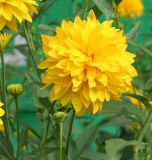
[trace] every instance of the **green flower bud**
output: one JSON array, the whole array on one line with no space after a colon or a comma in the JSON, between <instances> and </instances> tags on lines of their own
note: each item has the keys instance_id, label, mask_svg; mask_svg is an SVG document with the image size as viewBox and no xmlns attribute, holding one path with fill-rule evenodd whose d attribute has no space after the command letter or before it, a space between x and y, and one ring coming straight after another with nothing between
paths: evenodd
<instances>
[{"instance_id":1,"label":"green flower bud","mask_svg":"<svg viewBox=\"0 0 152 160\"><path fill-rule=\"evenodd\" d=\"M12 95L15 96L16 96L20 95L23 91L24 89L22 84L11 84L7 86L7 92Z\"/></svg>"},{"instance_id":2,"label":"green flower bud","mask_svg":"<svg viewBox=\"0 0 152 160\"><path fill-rule=\"evenodd\" d=\"M67 113L63 112L58 112L54 114L53 117L58 123L64 122L67 117Z\"/></svg>"}]
</instances>

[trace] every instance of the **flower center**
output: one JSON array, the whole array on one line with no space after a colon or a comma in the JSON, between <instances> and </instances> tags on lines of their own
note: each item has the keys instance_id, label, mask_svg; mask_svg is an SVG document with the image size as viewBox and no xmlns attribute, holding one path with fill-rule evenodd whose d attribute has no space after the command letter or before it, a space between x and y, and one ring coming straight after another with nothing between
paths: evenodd
<instances>
[{"instance_id":1,"label":"flower center","mask_svg":"<svg viewBox=\"0 0 152 160\"><path fill-rule=\"evenodd\" d=\"M96 57L95 56L94 46L92 45L87 49L86 50L84 53L88 59L88 60L92 60Z\"/></svg>"}]
</instances>

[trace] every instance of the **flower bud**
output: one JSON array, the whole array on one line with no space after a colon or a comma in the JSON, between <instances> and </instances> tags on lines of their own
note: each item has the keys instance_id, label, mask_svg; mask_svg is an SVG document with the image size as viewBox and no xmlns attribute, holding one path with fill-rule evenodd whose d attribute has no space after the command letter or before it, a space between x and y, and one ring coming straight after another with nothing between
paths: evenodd
<instances>
[{"instance_id":1,"label":"flower bud","mask_svg":"<svg viewBox=\"0 0 152 160\"><path fill-rule=\"evenodd\" d=\"M10 34L3 33L5 34L0 33L0 50L1 50L5 49L10 40L12 35Z\"/></svg>"},{"instance_id":2,"label":"flower bud","mask_svg":"<svg viewBox=\"0 0 152 160\"><path fill-rule=\"evenodd\" d=\"M7 86L7 92L13 96L17 96L21 94L22 93L24 89L22 84L11 84Z\"/></svg>"},{"instance_id":3,"label":"flower bud","mask_svg":"<svg viewBox=\"0 0 152 160\"><path fill-rule=\"evenodd\" d=\"M58 112L54 114L53 117L58 123L64 122L67 117L67 113L63 112Z\"/></svg>"}]
</instances>

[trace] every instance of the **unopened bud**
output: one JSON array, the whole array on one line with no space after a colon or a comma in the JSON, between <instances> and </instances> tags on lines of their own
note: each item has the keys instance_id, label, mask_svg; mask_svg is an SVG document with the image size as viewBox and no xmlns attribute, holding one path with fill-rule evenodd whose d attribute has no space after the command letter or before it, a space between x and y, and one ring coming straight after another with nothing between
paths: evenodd
<instances>
[{"instance_id":1,"label":"unopened bud","mask_svg":"<svg viewBox=\"0 0 152 160\"><path fill-rule=\"evenodd\" d=\"M7 86L7 89L8 93L14 96L16 96L20 95L23 91L24 89L22 84L11 84Z\"/></svg>"},{"instance_id":2,"label":"unopened bud","mask_svg":"<svg viewBox=\"0 0 152 160\"><path fill-rule=\"evenodd\" d=\"M67 117L67 113L63 112L58 112L54 114L53 117L58 123L64 122Z\"/></svg>"}]
</instances>

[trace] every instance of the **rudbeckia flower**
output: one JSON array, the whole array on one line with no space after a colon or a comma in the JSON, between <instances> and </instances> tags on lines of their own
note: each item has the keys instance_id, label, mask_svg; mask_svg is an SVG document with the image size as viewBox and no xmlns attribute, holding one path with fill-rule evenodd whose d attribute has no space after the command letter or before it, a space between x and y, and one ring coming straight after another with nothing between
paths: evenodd
<instances>
[{"instance_id":1,"label":"rudbeckia flower","mask_svg":"<svg viewBox=\"0 0 152 160\"><path fill-rule=\"evenodd\" d=\"M119 5L118 9L119 13L120 16L125 17L129 17L134 18L142 15L143 13L143 7L144 9L143 5L142 0L122 0L122 1Z\"/></svg>"},{"instance_id":2,"label":"rudbeckia flower","mask_svg":"<svg viewBox=\"0 0 152 160\"><path fill-rule=\"evenodd\" d=\"M3 131L4 129L3 122L1 118L0 119L0 131ZM1 107L0 109L0 117L4 115L5 113L5 112ZM0 107L4 106L3 105L3 104L4 103L0 102Z\"/></svg>"},{"instance_id":3,"label":"rudbeckia flower","mask_svg":"<svg viewBox=\"0 0 152 160\"><path fill-rule=\"evenodd\" d=\"M46 69L46 72L43 78L43 82L48 86L53 84L50 96L51 100L55 100L60 99L63 106L65 106L68 102L72 103L77 115L81 115L86 112L93 114L102 110L102 103L111 99L118 100L123 92L127 92L132 88L131 85L132 78L137 75L136 71L132 65L135 55L127 51L126 36L123 35L123 31L119 30L112 26L112 21L105 21L101 23L97 20L93 11L91 10L87 19L88 20L82 20L78 15L73 22L63 20L61 27L56 29L56 35L54 36L42 35L43 45L43 49L46 56L46 60L40 64L40 69Z\"/></svg>"},{"instance_id":4,"label":"rudbeckia flower","mask_svg":"<svg viewBox=\"0 0 152 160\"><path fill-rule=\"evenodd\" d=\"M35 7L32 5L37 5L36 1L34 0L0 0L0 30L1 30L6 26L12 30L15 31L17 31L17 19L21 24L24 18L30 22L32 22L32 17L31 19L30 13L35 12L37 13L37 11Z\"/></svg>"},{"instance_id":5,"label":"rudbeckia flower","mask_svg":"<svg viewBox=\"0 0 152 160\"><path fill-rule=\"evenodd\" d=\"M10 34L4 33L0 33L0 50L1 50L5 49L10 40L12 35Z\"/></svg>"}]
</instances>

